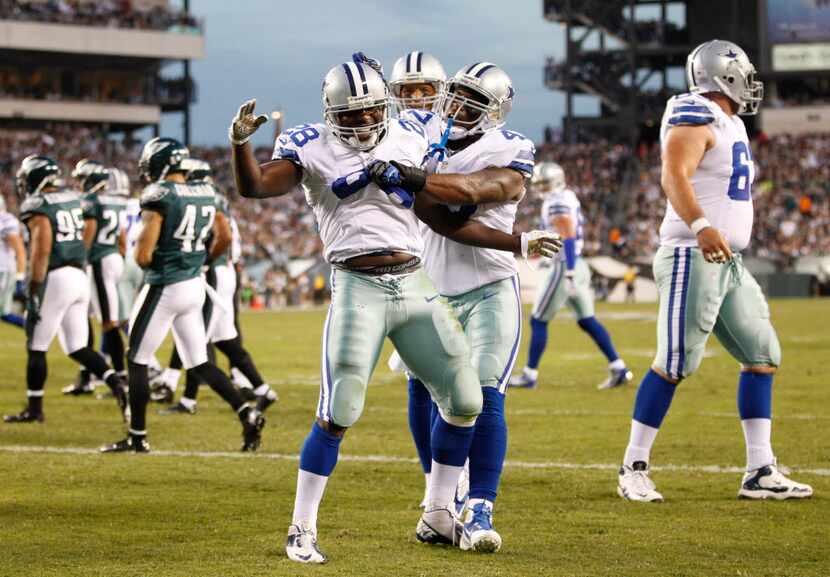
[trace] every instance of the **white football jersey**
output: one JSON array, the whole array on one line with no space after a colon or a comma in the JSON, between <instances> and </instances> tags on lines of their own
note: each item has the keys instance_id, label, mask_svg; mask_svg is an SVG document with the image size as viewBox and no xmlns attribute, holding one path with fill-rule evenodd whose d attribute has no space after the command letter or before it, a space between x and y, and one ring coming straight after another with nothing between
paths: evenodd
<instances>
[{"instance_id":1,"label":"white football jersey","mask_svg":"<svg viewBox=\"0 0 830 577\"><path fill-rule=\"evenodd\" d=\"M331 133L325 124L306 124L287 130L277 138L273 158L290 160L303 168L302 183L305 187L306 199L314 212L324 246L324 257L328 263L340 263L354 257L384 251L404 252L420 258L423 254L423 240L418 227L418 220L411 208L406 208L368 179L366 168L373 160L393 160L412 166L420 166L426 152L428 144L423 127L402 119L392 119L389 123L388 133L380 144L370 151L359 151L345 145Z\"/></svg>"},{"instance_id":2,"label":"white football jersey","mask_svg":"<svg viewBox=\"0 0 830 577\"><path fill-rule=\"evenodd\" d=\"M140 198L128 198L125 209L122 214L123 222L123 226L126 236L126 253L131 256L134 252L142 226L141 217Z\"/></svg>"},{"instance_id":3,"label":"white football jersey","mask_svg":"<svg viewBox=\"0 0 830 577\"><path fill-rule=\"evenodd\" d=\"M741 251L749 245L753 222L753 206L751 190L755 175L755 167L745 125L739 116L726 114L717 104L703 96L694 94L680 94L669 99L661 124L661 142L665 143L667 132L674 126L686 125L697 126L709 126L715 137L715 145L705 153L695 173L690 179L698 202L711 225L722 232L728 240L733 251ZM660 230L660 244L666 246L697 246L696 237L669 203Z\"/></svg>"},{"instance_id":4,"label":"white football jersey","mask_svg":"<svg viewBox=\"0 0 830 577\"><path fill-rule=\"evenodd\" d=\"M575 245L576 255L580 256L583 250L584 238L583 232L584 224L584 217L581 210L581 205L574 191L566 188L549 194L544 199L541 211L541 220L543 229L559 233L552 224L553 217L563 215L570 217L575 227ZM564 249L557 254L556 258L564 260L565 256Z\"/></svg>"},{"instance_id":5,"label":"white football jersey","mask_svg":"<svg viewBox=\"0 0 830 577\"><path fill-rule=\"evenodd\" d=\"M7 272L15 273L17 270L17 263L15 253L11 247L6 241L6 237L11 234L20 234L21 230L18 220L9 212L2 211L0 214L0 273Z\"/></svg>"},{"instance_id":6,"label":"white football jersey","mask_svg":"<svg viewBox=\"0 0 830 577\"><path fill-rule=\"evenodd\" d=\"M458 243L429 229L425 234L426 246L426 271L441 295L450 296L462 294L491 283L511 277L517 270L514 255L508 252L474 247ZM484 134L480 139L466 148L451 154L438 168L438 173L456 173L467 174L493 167L506 167L518 170L528 179L533 173L535 149L532 141L515 132L504 130L494 130ZM512 235L517 206L521 198L516 201L457 207L450 208L469 213L471 219Z\"/></svg>"},{"instance_id":7,"label":"white football jersey","mask_svg":"<svg viewBox=\"0 0 830 577\"><path fill-rule=\"evenodd\" d=\"M440 143L444 128L444 124L439 114L430 111L415 109L405 109L398 114L400 118L422 126L424 128L429 144L435 144Z\"/></svg>"}]
</instances>

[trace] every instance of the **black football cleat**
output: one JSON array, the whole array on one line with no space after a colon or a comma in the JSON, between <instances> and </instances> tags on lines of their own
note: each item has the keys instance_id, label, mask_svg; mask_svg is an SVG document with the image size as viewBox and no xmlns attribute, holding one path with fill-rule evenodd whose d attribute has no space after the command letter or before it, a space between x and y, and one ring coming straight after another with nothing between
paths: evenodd
<instances>
[{"instance_id":1,"label":"black football cleat","mask_svg":"<svg viewBox=\"0 0 830 577\"><path fill-rule=\"evenodd\" d=\"M137 437L129 436L111 445L105 445L100 448L100 453L123 453L127 452L142 453L146 453L150 452L150 446L145 437Z\"/></svg>"},{"instance_id":2,"label":"black football cleat","mask_svg":"<svg viewBox=\"0 0 830 577\"><path fill-rule=\"evenodd\" d=\"M269 398L268 395L260 395L256 396L256 402L255 407L257 412L263 413L272 405L278 400L278 398L274 390L274 394L273 398Z\"/></svg>"},{"instance_id":3,"label":"black football cleat","mask_svg":"<svg viewBox=\"0 0 830 577\"><path fill-rule=\"evenodd\" d=\"M180 402L178 402L164 409L159 410L157 414L165 416L183 414L192 415L196 415L196 406L189 408Z\"/></svg>"},{"instance_id":4,"label":"black football cleat","mask_svg":"<svg viewBox=\"0 0 830 577\"><path fill-rule=\"evenodd\" d=\"M249 386L242 387L238 387L239 392L244 401L248 402L257 400L258 396L254 392L253 388Z\"/></svg>"},{"instance_id":5,"label":"black football cleat","mask_svg":"<svg viewBox=\"0 0 830 577\"><path fill-rule=\"evenodd\" d=\"M174 392L172 388L165 383L162 382L157 384L151 391L150 396L150 400L153 402L168 404L173 402Z\"/></svg>"},{"instance_id":6,"label":"black football cleat","mask_svg":"<svg viewBox=\"0 0 830 577\"><path fill-rule=\"evenodd\" d=\"M35 422L42 423L44 420L44 416L43 412L34 412L27 408L17 415L5 415L3 419L5 423L30 423Z\"/></svg>"},{"instance_id":7,"label":"black football cleat","mask_svg":"<svg viewBox=\"0 0 830 577\"><path fill-rule=\"evenodd\" d=\"M261 432L265 425L265 417L258 411L254 409L249 409L247 418L242 421L243 429L243 441L241 449L242 452L253 452L257 450L261 442Z\"/></svg>"}]
</instances>

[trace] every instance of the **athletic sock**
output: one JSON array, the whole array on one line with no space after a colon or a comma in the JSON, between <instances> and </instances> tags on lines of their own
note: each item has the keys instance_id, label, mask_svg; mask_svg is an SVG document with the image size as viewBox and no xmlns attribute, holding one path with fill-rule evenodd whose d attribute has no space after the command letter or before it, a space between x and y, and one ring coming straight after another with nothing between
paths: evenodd
<instances>
[{"instance_id":1,"label":"athletic sock","mask_svg":"<svg viewBox=\"0 0 830 577\"><path fill-rule=\"evenodd\" d=\"M276 400L278 396L276 392L267 384L264 383L254 389L254 394L259 397L264 397L269 400L272 401Z\"/></svg>"},{"instance_id":2,"label":"athletic sock","mask_svg":"<svg viewBox=\"0 0 830 577\"><path fill-rule=\"evenodd\" d=\"M771 445L771 400L773 375L745 371L740 373L737 397L738 409L746 444L747 472L772 464L775 460Z\"/></svg>"},{"instance_id":3,"label":"athletic sock","mask_svg":"<svg viewBox=\"0 0 830 577\"><path fill-rule=\"evenodd\" d=\"M247 379L255 389L261 386L264 382L250 354L242 346L240 336L235 337L235 338L214 343L217 348L226 355L230 362L231 366L237 368Z\"/></svg>"},{"instance_id":4,"label":"athletic sock","mask_svg":"<svg viewBox=\"0 0 830 577\"><path fill-rule=\"evenodd\" d=\"M207 362L191 369L198 378L205 382L231 406L236 412L244 405L244 401L237 390L230 381L228 377L219 369L214 365Z\"/></svg>"},{"instance_id":5,"label":"athletic sock","mask_svg":"<svg viewBox=\"0 0 830 577\"><path fill-rule=\"evenodd\" d=\"M197 401L193 399L189 398L185 396L182 396L179 401L181 405L190 410L191 410L197 405Z\"/></svg>"},{"instance_id":6,"label":"athletic sock","mask_svg":"<svg viewBox=\"0 0 830 577\"><path fill-rule=\"evenodd\" d=\"M174 393L177 388L178 382L180 377L181 371L180 369L168 368L164 368L160 377L160 378Z\"/></svg>"},{"instance_id":7,"label":"athletic sock","mask_svg":"<svg viewBox=\"0 0 830 577\"><path fill-rule=\"evenodd\" d=\"M429 392L421 381L411 376L408 381L408 417L409 427L424 473L429 474L431 468L432 458L430 441L432 424L432 400Z\"/></svg>"},{"instance_id":8,"label":"athletic sock","mask_svg":"<svg viewBox=\"0 0 830 577\"><path fill-rule=\"evenodd\" d=\"M319 424L315 422L301 450L294 509L293 513L292 524L303 524L316 532L316 526L318 511L328 478L335 468L342 438L325 431Z\"/></svg>"},{"instance_id":9,"label":"athletic sock","mask_svg":"<svg viewBox=\"0 0 830 577\"><path fill-rule=\"evenodd\" d=\"M626 365L623 359L619 358L609 363L608 368L613 371L621 371L626 369Z\"/></svg>"},{"instance_id":10,"label":"athletic sock","mask_svg":"<svg viewBox=\"0 0 830 577\"><path fill-rule=\"evenodd\" d=\"M613 345L610 335L601 323L593 316L578 320L578 324L582 330L588 333L606 357L609 362L616 361L619 357Z\"/></svg>"},{"instance_id":11,"label":"athletic sock","mask_svg":"<svg viewBox=\"0 0 830 577\"><path fill-rule=\"evenodd\" d=\"M504 415L504 408L505 396L493 387L483 387L483 408L475 423L475 430L469 454L470 497L495 501L507 448L507 427Z\"/></svg>"},{"instance_id":12,"label":"athletic sock","mask_svg":"<svg viewBox=\"0 0 830 577\"><path fill-rule=\"evenodd\" d=\"M124 343L119 329L116 327L105 332L101 341L106 344L107 353L110 355L112 366L117 372L123 371L125 366L124 357L125 353L124 348Z\"/></svg>"},{"instance_id":13,"label":"athletic sock","mask_svg":"<svg viewBox=\"0 0 830 577\"><path fill-rule=\"evenodd\" d=\"M677 385L665 379L653 370L649 370L641 381L636 397L629 444L624 457L624 464L629 466L636 461L643 461L648 462L650 450L656 437L657 432L670 406Z\"/></svg>"},{"instance_id":14,"label":"athletic sock","mask_svg":"<svg viewBox=\"0 0 830 577\"><path fill-rule=\"evenodd\" d=\"M0 316L0 320L7 323L23 328L25 324L25 322L22 316L9 313L11 314L5 314Z\"/></svg>"},{"instance_id":15,"label":"athletic sock","mask_svg":"<svg viewBox=\"0 0 830 577\"><path fill-rule=\"evenodd\" d=\"M114 385L113 378L115 374L112 369L106 362L101 354L88 347L84 347L67 355L80 364L89 371L100 379L106 381L111 389Z\"/></svg>"},{"instance_id":16,"label":"athletic sock","mask_svg":"<svg viewBox=\"0 0 830 577\"><path fill-rule=\"evenodd\" d=\"M531 327L531 336L527 366L527 368L535 370L537 369L542 355L546 347L548 337L547 322L531 317L530 323Z\"/></svg>"},{"instance_id":17,"label":"athletic sock","mask_svg":"<svg viewBox=\"0 0 830 577\"><path fill-rule=\"evenodd\" d=\"M48 371L47 367L46 352L27 350L27 370L26 374L27 382L27 402L29 411L33 413L38 414L42 412L42 404L44 392L44 387Z\"/></svg>"},{"instance_id":18,"label":"athletic sock","mask_svg":"<svg viewBox=\"0 0 830 577\"><path fill-rule=\"evenodd\" d=\"M131 414L130 415L130 430L131 434L138 435L146 434L146 407L149 400L149 384L147 366L128 361L129 387L129 392L128 396Z\"/></svg>"},{"instance_id":19,"label":"athletic sock","mask_svg":"<svg viewBox=\"0 0 830 577\"><path fill-rule=\"evenodd\" d=\"M475 430L473 425L464 427L453 425L445 421L440 415L436 420L432 430L431 440L432 460L429 482L427 510L438 508L447 508L453 499L459 476L467 459Z\"/></svg>"},{"instance_id":20,"label":"athletic sock","mask_svg":"<svg viewBox=\"0 0 830 577\"><path fill-rule=\"evenodd\" d=\"M185 384L185 389L182 398L187 398L195 401L198 395L198 391L200 383L200 379L193 369L186 371Z\"/></svg>"}]
</instances>

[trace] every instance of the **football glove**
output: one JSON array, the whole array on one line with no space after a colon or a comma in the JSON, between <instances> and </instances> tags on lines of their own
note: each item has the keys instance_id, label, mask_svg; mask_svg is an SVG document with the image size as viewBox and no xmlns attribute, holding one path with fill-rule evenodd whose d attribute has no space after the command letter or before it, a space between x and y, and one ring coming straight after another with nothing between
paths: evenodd
<instances>
[{"instance_id":1,"label":"football glove","mask_svg":"<svg viewBox=\"0 0 830 577\"><path fill-rule=\"evenodd\" d=\"M256 99L252 99L243 103L240 107L229 128L229 139L232 144L237 146L245 144L261 125L268 121L267 115L255 115L254 110L256 103Z\"/></svg>"},{"instance_id":2,"label":"football glove","mask_svg":"<svg viewBox=\"0 0 830 577\"><path fill-rule=\"evenodd\" d=\"M562 246L561 236L555 233L541 230L533 230L533 231L521 233L521 245L522 255L525 259L538 256L551 258L557 254Z\"/></svg>"},{"instance_id":3,"label":"football glove","mask_svg":"<svg viewBox=\"0 0 830 577\"><path fill-rule=\"evenodd\" d=\"M418 168L404 165L395 161L388 162L384 161L376 160L368 168L370 177L377 185L382 187L397 186L411 193L416 193L420 191L424 188L426 181L426 173L422 170Z\"/></svg>"},{"instance_id":4,"label":"football glove","mask_svg":"<svg viewBox=\"0 0 830 577\"><path fill-rule=\"evenodd\" d=\"M31 323L30 326L36 325L39 321L41 317L40 315L43 287L42 283L31 281L29 287L29 293L26 306L27 318L27 322Z\"/></svg>"}]
</instances>

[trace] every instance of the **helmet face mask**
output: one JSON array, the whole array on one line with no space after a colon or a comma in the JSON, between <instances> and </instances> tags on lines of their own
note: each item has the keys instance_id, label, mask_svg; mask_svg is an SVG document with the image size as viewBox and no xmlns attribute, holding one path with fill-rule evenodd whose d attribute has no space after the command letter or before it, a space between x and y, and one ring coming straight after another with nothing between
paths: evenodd
<instances>
[{"instance_id":1,"label":"helmet face mask","mask_svg":"<svg viewBox=\"0 0 830 577\"><path fill-rule=\"evenodd\" d=\"M85 190L85 180L95 171L104 168L103 164L95 160L84 158L77 162L71 174L76 186L81 190Z\"/></svg>"},{"instance_id":2,"label":"helmet face mask","mask_svg":"<svg viewBox=\"0 0 830 577\"><path fill-rule=\"evenodd\" d=\"M125 171L117 168L109 168L106 170L108 178L106 185L106 192L115 196L122 196L126 197L130 196L130 181L128 176Z\"/></svg>"},{"instance_id":3,"label":"helmet face mask","mask_svg":"<svg viewBox=\"0 0 830 577\"><path fill-rule=\"evenodd\" d=\"M693 50L687 59L686 72L689 90L694 93L719 92L730 98L738 106L737 113L741 115L754 115L758 113L764 94L763 82L756 80L756 70L746 54L738 45L728 41L714 40L702 44Z\"/></svg>"},{"instance_id":4,"label":"helmet face mask","mask_svg":"<svg viewBox=\"0 0 830 577\"><path fill-rule=\"evenodd\" d=\"M356 150L365 151L372 149L380 143L388 132L390 100L386 84L381 75L371 68L358 63L351 62L334 67L327 74L324 80L322 91L323 115L326 124L331 132L345 145Z\"/></svg>"},{"instance_id":5,"label":"helmet face mask","mask_svg":"<svg viewBox=\"0 0 830 577\"><path fill-rule=\"evenodd\" d=\"M444 120L453 119L453 125L450 130L449 140L457 140L498 129L503 126L512 107L512 101L515 93L508 75L494 64L484 62L475 64L461 69L447 82L440 108Z\"/></svg>"},{"instance_id":6,"label":"helmet face mask","mask_svg":"<svg viewBox=\"0 0 830 577\"><path fill-rule=\"evenodd\" d=\"M419 51L413 51L398 59L394 64L389 83L393 101L398 112L408 109L416 109L432 111L436 111L446 84L446 74L439 60L433 56ZM420 87L421 95L415 95Z\"/></svg>"},{"instance_id":7,"label":"helmet face mask","mask_svg":"<svg viewBox=\"0 0 830 577\"><path fill-rule=\"evenodd\" d=\"M392 99L398 112L409 109L415 109L436 112L437 106L441 100L444 83L440 82L402 82L395 85L390 85L392 90Z\"/></svg>"}]
</instances>

